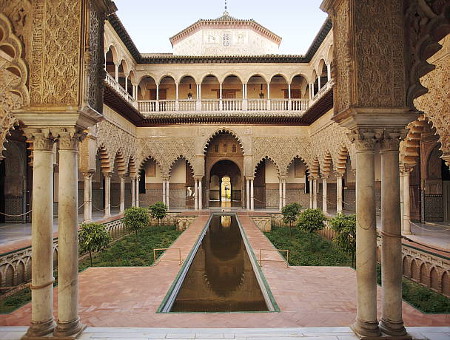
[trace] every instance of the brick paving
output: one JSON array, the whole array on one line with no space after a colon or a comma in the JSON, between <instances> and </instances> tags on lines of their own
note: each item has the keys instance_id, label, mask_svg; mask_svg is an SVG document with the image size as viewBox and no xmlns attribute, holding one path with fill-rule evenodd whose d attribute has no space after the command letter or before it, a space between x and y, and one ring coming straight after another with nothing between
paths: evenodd
<instances>
[{"instance_id":1,"label":"brick paving","mask_svg":"<svg viewBox=\"0 0 450 340\"><path fill-rule=\"evenodd\" d=\"M347 327L354 321L356 313L356 275L353 269L346 267L287 267L283 262L264 262L262 269L281 312L237 313L155 313L180 269L178 262L178 248L180 248L183 259L187 256L209 216L205 214L197 217L188 230L181 235L156 265L148 267L91 268L80 274L80 297L79 312L82 322L89 326L102 327L152 327L175 328L199 328L203 327L222 328L331 327ZM406 326L450 326L450 315L440 315L424 314L405 303L403 303L403 315ZM247 213L238 215L254 253L258 256L260 249L273 249L272 244L257 228ZM17 326L28 325L31 320L31 303L8 315L0 315L0 326ZM281 260L281 256L275 252L268 252L263 254L265 259ZM381 301L381 289L379 289L379 304ZM55 302L57 292L55 287Z\"/></svg>"}]
</instances>

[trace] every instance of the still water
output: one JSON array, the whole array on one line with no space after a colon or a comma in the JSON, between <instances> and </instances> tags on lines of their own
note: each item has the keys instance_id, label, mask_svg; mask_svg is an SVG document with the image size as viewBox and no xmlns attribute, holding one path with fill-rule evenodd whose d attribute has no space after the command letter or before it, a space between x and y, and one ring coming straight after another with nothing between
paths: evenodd
<instances>
[{"instance_id":1,"label":"still water","mask_svg":"<svg viewBox=\"0 0 450 340\"><path fill-rule=\"evenodd\" d=\"M224 312L247 311L269 311L254 272L244 244L236 218L232 215L214 215L211 220L209 227L195 256L171 310L173 312Z\"/></svg>"}]
</instances>

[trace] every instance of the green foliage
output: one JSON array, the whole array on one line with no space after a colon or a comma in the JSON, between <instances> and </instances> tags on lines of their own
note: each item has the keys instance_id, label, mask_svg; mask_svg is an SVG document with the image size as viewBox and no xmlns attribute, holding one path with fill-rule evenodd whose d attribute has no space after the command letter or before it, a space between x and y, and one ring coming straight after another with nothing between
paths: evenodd
<instances>
[{"instance_id":1,"label":"green foliage","mask_svg":"<svg viewBox=\"0 0 450 340\"><path fill-rule=\"evenodd\" d=\"M282 227L275 227L269 232L265 233L265 234L277 249L289 249L289 264L296 266L349 266L351 262L349 255L339 249L336 245L317 234L308 232L294 228L292 230L292 237L289 234L288 228Z\"/></svg>"},{"instance_id":2,"label":"green foliage","mask_svg":"<svg viewBox=\"0 0 450 340\"><path fill-rule=\"evenodd\" d=\"M156 203L152 205L149 207L151 216L154 218L158 219L158 224L160 224L161 219L163 219L167 214L168 209L166 205L162 202L156 202Z\"/></svg>"},{"instance_id":3,"label":"green foliage","mask_svg":"<svg viewBox=\"0 0 450 340\"><path fill-rule=\"evenodd\" d=\"M147 208L137 207L131 207L126 209L124 213L123 223L130 231L134 231L137 235L139 230L149 225L150 219L149 221L149 216Z\"/></svg>"},{"instance_id":4,"label":"green foliage","mask_svg":"<svg viewBox=\"0 0 450 340\"><path fill-rule=\"evenodd\" d=\"M30 288L26 288L6 298L0 300L0 314L6 314L10 313L18 308L31 301L31 292Z\"/></svg>"},{"instance_id":5,"label":"green foliage","mask_svg":"<svg viewBox=\"0 0 450 340\"><path fill-rule=\"evenodd\" d=\"M450 299L440 294L435 292L430 289L403 277L402 286L402 290L403 298L415 307L425 312L432 313L450 313Z\"/></svg>"},{"instance_id":6,"label":"green foliage","mask_svg":"<svg viewBox=\"0 0 450 340\"><path fill-rule=\"evenodd\" d=\"M336 232L336 236L333 240L342 250L350 254L352 258L352 266L354 267L355 263L356 241L356 215L352 214L351 215L347 215L340 213L330 220L331 228Z\"/></svg>"},{"instance_id":7,"label":"green foliage","mask_svg":"<svg viewBox=\"0 0 450 340\"><path fill-rule=\"evenodd\" d=\"M106 230L104 225L96 223L90 223L86 224L82 224L78 234L79 244L81 252L88 252L92 266L92 252L99 251L103 249L108 245L111 240L109 233Z\"/></svg>"},{"instance_id":8,"label":"green foliage","mask_svg":"<svg viewBox=\"0 0 450 340\"><path fill-rule=\"evenodd\" d=\"M301 206L297 203L293 203L285 205L282 209L283 219L283 223L289 224L290 227L296 220L300 212Z\"/></svg>"},{"instance_id":9,"label":"green foliage","mask_svg":"<svg viewBox=\"0 0 450 340\"><path fill-rule=\"evenodd\" d=\"M307 209L301 212L297 221L297 225L301 230L306 231L311 233L315 231L320 230L324 228L324 221L326 221L326 218L321 210L317 209Z\"/></svg>"},{"instance_id":10,"label":"green foliage","mask_svg":"<svg viewBox=\"0 0 450 340\"><path fill-rule=\"evenodd\" d=\"M153 249L158 248L168 248L181 233L180 231L177 231L175 226L161 226L159 227L146 227L141 230L139 234L139 242L136 242L135 235L128 235L114 243L109 247L95 256L93 260L93 266L100 267L140 266L147 266L153 264ZM80 271L90 266L88 261L82 261L80 264Z\"/></svg>"}]
</instances>

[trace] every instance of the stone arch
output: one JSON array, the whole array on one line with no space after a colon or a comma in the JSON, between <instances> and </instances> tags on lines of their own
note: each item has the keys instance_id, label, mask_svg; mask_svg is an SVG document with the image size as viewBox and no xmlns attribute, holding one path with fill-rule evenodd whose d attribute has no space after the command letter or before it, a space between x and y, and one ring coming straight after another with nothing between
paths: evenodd
<instances>
[{"instance_id":1,"label":"stone arch","mask_svg":"<svg viewBox=\"0 0 450 340\"><path fill-rule=\"evenodd\" d=\"M342 146L339 148L336 165L336 171L343 174L346 170L347 160L350 155L349 156L349 152L346 146Z\"/></svg>"},{"instance_id":2,"label":"stone arch","mask_svg":"<svg viewBox=\"0 0 450 340\"><path fill-rule=\"evenodd\" d=\"M450 277L448 273L448 271L444 271L441 278L441 290L442 294L446 296L450 296Z\"/></svg>"},{"instance_id":3,"label":"stone arch","mask_svg":"<svg viewBox=\"0 0 450 340\"><path fill-rule=\"evenodd\" d=\"M230 129L226 128L220 128L213 133L207 138L205 142L202 143L203 146L202 151L203 149L203 154L205 154L211 142L214 138L220 134L229 134L233 136L237 141L240 147L242 152L244 155L246 154L244 146L242 141L236 133Z\"/></svg>"},{"instance_id":4,"label":"stone arch","mask_svg":"<svg viewBox=\"0 0 450 340\"><path fill-rule=\"evenodd\" d=\"M422 132L429 129L432 129L432 124L423 114L415 120L408 124L408 132L403 142L401 143L400 152L401 161L406 164L413 166L417 163L420 151L420 144Z\"/></svg>"},{"instance_id":5,"label":"stone arch","mask_svg":"<svg viewBox=\"0 0 450 340\"><path fill-rule=\"evenodd\" d=\"M320 170L320 163L318 157L314 158L310 168L310 175L317 178L319 176Z\"/></svg>"},{"instance_id":6,"label":"stone arch","mask_svg":"<svg viewBox=\"0 0 450 340\"><path fill-rule=\"evenodd\" d=\"M105 54L106 54L110 51L111 51L112 61L115 63L119 62L119 57L116 46L115 45L112 41L110 44L104 46L108 46L107 47L105 50Z\"/></svg>"},{"instance_id":7,"label":"stone arch","mask_svg":"<svg viewBox=\"0 0 450 340\"><path fill-rule=\"evenodd\" d=\"M26 281L25 269L25 265L22 260L21 262L20 259L16 264L14 279L14 284L15 286L20 284Z\"/></svg>"},{"instance_id":8,"label":"stone arch","mask_svg":"<svg viewBox=\"0 0 450 340\"><path fill-rule=\"evenodd\" d=\"M279 165L272 157L268 156L264 156L256 162L252 172L253 176L257 175L256 174L257 169L260 164L261 163L267 160L269 160L275 165L277 172L278 175L280 176L281 173Z\"/></svg>"},{"instance_id":9,"label":"stone arch","mask_svg":"<svg viewBox=\"0 0 450 340\"><path fill-rule=\"evenodd\" d=\"M253 73L247 76L247 77L242 80L246 82L244 83L248 83L251 78L256 77L260 77L264 80L266 84L270 82L270 80L265 74L259 73Z\"/></svg>"},{"instance_id":10,"label":"stone arch","mask_svg":"<svg viewBox=\"0 0 450 340\"><path fill-rule=\"evenodd\" d=\"M419 266L416 259L413 259L411 262L411 271L410 269L411 274L411 278L415 281L419 282L420 281L420 277Z\"/></svg>"},{"instance_id":11,"label":"stone arch","mask_svg":"<svg viewBox=\"0 0 450 340\"><path fill-rule=\"evenodd\" d=\"M10 263L8 264L7 264L4 272L5 274L4 281L4 285L7 287L12 287L14 284L14 275L15 273L14 268Z\"/></svg>"},{"instance_id":12,"label":"stone arch","mask_svg":"<svg viewBox=\"0 0 450 340\"><path fill-rule=\"evenodd\" d=\"M98 150L97 152L100 163L100 170L103 172L111 172L112 170L111 159L107 150L105 146L101 145Z\"/></svg>"},{"instance_id":13,"label":"stone arch","mask_svg":"<svg viewBox=\"0 0 450 340\"><path fill-rule=\"evenodd\" d=\"M428 286L429 284L429 276L428 267L426 263L422 263L420 266L419 273L419 282L423 283L423 284ZM412 278L412 273L413 272L410 272L411 274L410 274Z\"/></svg>"},{"instance_id":14,"label":"stone arch","mask_svg":"<svg viewBox=\"0 0 450 340\"><path fill-rule=\"evenodd\" d=\"M170 174L174 165L180 160L184 159L187 163L188 164L190 169L192 173L193 174L194 174L194 170L193 166L187 157L183 155L179 155L179 156L172 160L173 161L169 164L168 173Z\"/></svg>"},{"instance_id":15,"label":"stone arch","mask_svg":"<svg viewBox=\"0 0 450 340\"><path fill-rule=\"evenodd\" d=\"M219 78L220 77L217 77L219 81L219 82L223 83L227 78L231 76L236 77L241 83L245 83L243 81L243 77L236 72L232 71L230 71L224 74Z\"/></svg>"},{"instance_id":16,"label":"stone arch","mask_svg":"<svg viewBox=\"0 0 450 340\"><path fill-rule=\"evenodd\" d=\"M323 159L322 169L321 172L322 174L327 176L328 175L333 172L333 160L330 152L328 151L327 151Z\"/></svg>"},{"instance_id":17,"label":"stone arch","mask_svg":"<svg viewBox=\"0 0 450 340\"><path fill-rule=\"evenodd\" d=\"M430 271L430 288L431 288L439 292L441 287L440 288L439 275L440 277L438 270L437 271L436 267L432 267Z\"/></svg>"},{"instance_id":18,"label":"stone arch","mask_svg":"<svg viewBox=\"0 0 450 340\"><path fill-rule=\"evenodd\" d=\"M163 167L161 163L161 162L151 155L145 157L140 163L137 169L139 174L144 168L145 163L148 161L154 161L156 164L160 169L163 173Z\"/></svg>"},{"instance_id":19,"label":"stone arch","mask_svg":"<svg viewBox=\"0 0 450 340\"><path fill-rule=\"evenodd\" d=\"M331 64L333 60L333 46L334 48L333 44L330 44L329 49L328 47L328 51L326 55L326 61L329 63L327 64Z\"/></svg>"},{"instance_id":20,"label":"stone arch","mask_svg":"<svg viewBox=\"0 0 450 340\"><path fill-rule=\"evenodd\" d=\"M305 165L307 171L310 172L308 163L305 158L299 155L295 155L297 156L292 157L288 164L287 163L286 171L288 171L288 170L295 160L296 159L298 159L302 161Z\"/></svg>"},{"instance_id":21,"label":"stone arch","mask_svg":"<svg viewBox=\"0 0 450 340\"><path fill-rule=\"evenodd\" d=\"M410 263L410 256L404 256L403 259L402 263L403 275L407 277L410 277L411 275L410 268L411 270Z\"/></svg>"},{"instance_id":22,"label":"stone arch","mask_svg":"<svg viewBox=\"0 0 450 340\"><path fill-rule=\"evenodd\" d=\"M123 150L118 150L115 157L114 164L115 168L116 168L119 175L123 175L126 174L127 170L127 167L124 155L122 151Z\"/></svg>"},{"instance_id":23,"label":"stone arch","mask_svg":"<svg viewBox=\"0 0 450 340\"><path fill-rule=\"evenodd\" d=\"M131 177L136 176L137 172L136 162L133 156L130 156L128 163L128 172L130 176Z\"/></svg>"},{"instance_id":24,"label":"stone arch","mask_svg":"<svg viewBox=\"0 0 450 340\"><path fill-rule=\"evenodd\" d=\"M168 78L167 79L171 78L172 79L174 84L176 83L176 76L173 74L169 72L163 74L157 79L154 80L158 83L157 84L161 85L161 83L164 79Z\"/></svg>"}]
</instances>

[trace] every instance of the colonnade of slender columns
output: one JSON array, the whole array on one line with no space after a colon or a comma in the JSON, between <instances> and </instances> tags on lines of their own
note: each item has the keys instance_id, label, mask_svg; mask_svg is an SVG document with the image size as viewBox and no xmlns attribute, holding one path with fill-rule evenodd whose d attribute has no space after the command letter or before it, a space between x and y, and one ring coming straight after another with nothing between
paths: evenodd
<instances>
[{"instance_id":1,"label":"colonnade of slender columns","mask_svg":"<svg viewBox=\"0 0 450 340\"><path fill-rule=\"evenodd\" d=\"M194 194L195 204L195 210L202 210L203 208L203 202L202 191L203 193L202 184L202 176L196 176L194 179L194 190L195 196Z\"/></svg>"},{"instance_id":2,"label":"colonnade of slender columns","mask_svg":"<svg viewBox=\"0 0 450 340\"><path fill-rule=\"evenodd\" d=\"M136 206L136 192L135 188L136 184L136 178L137 177L133 176L131 178L131 191L132 201L132 205L133 207Z\"/></svg>"}]
</instances>

